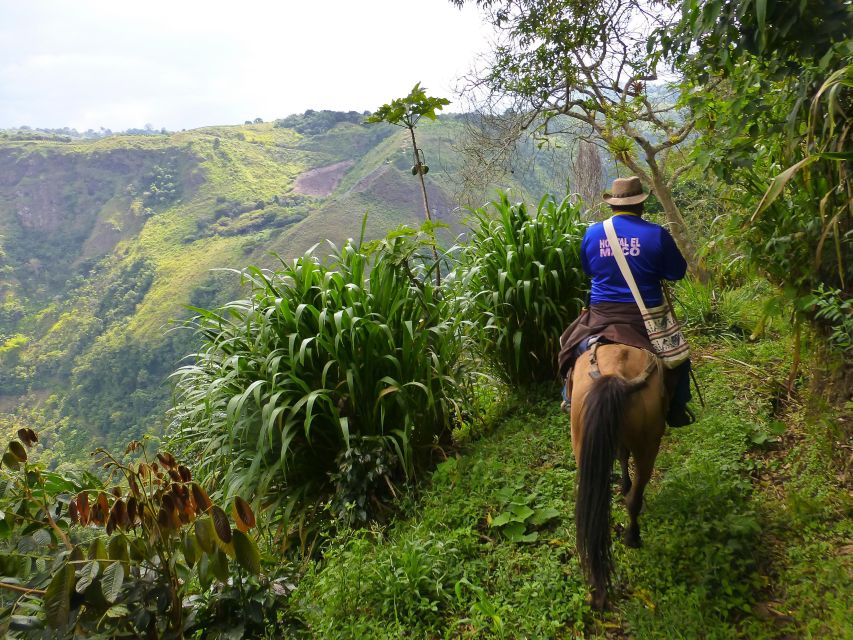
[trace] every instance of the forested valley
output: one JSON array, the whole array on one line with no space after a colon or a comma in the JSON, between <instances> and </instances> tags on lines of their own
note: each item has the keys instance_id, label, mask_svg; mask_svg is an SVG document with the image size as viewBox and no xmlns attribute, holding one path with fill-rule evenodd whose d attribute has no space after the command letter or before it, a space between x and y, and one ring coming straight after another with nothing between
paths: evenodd
<instances>
[{"instance_id":1,"label":"forested valley","mask_svg":"<svg viewBox=\"0 0 853 640\"><path fill-rule=\"evenodd\" d=\"M853 7L843 0L674 2L511 0L452 0L477 6L499 35L488 63L460 89L465 113L444 113L451 101L420 85L371 112L312 110L279 119L185 130L79 131L23 127L0 132L0 629L10 638L840 638L851 636L853 589L853 327L850 135L853 118ZM693 355L695 424L666 431L642 511L643 547L621 544L629 517L614 484L609 526L614 570L606 609L595 608L576 536L578 474L556 368L561 335L585 305L590 285L579 260L584 231L611 213L600 198L613 179L636 175L650 194L644 217L669 229L688 265L688 276L672 286L673 300Z\"/></svg>"}]
</instances>

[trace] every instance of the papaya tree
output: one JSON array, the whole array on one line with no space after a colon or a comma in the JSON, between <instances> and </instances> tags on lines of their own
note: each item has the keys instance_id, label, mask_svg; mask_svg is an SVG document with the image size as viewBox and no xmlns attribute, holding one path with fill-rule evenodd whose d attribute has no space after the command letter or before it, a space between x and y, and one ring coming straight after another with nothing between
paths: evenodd
<instances>
[{"instance_id":1,"label":"papaya tree","mask_svg":"<svg viewBox=\"0 0 853 640\"><path fill-rule=\"evenodd\" d=\"M408 95L402 98L398 98L378 108L372 115L367 118L367 122L372 123L384 122L407 129L411 138L413 158L412 175L418 176L420 183L425 217L428 223L430 234L433 240L432 247L435 263L436 285L440 286L441 278L438 252L435 241L432 216L430 210L424 176L428 173L430 167L425 163L422 150L418 147L415 134L415 129L419 120L424 117L434 121L437 117L437 112L450 103L448 99L428 96L425 89L418 82Z\"/></svg>"}]
</instances>

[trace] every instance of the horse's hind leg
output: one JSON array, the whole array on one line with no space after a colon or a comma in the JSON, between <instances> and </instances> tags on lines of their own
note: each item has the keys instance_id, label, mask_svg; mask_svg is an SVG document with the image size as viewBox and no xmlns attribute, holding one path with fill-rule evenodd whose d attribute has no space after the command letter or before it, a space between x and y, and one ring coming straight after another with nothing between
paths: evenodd
<instances>
[{"instance_id":1,"label":"horse's hind leg","mask_svg":"<svg viewBox=\"0 0 853 640\"><path fill-rule=\"evenodd\" d=\"M629 493L632 484L629 472L629 466L628 462L629 458L629 451L624 445L619 447L619 459L622 473L620 490L622 495L625 496Z\"/></svg>"},{"instance_id":2,"label":"horse's hind leg","mask_svg":"<svg viewBox=\"0 0 853 640\"><path fill-rule=\"evenodd\" d=\"M625 532L624 541L627 547L637 548L641 545L640 530L638 522L638 518L642 508L644 490L650 479L657 451L656 450L649 455L639 455L635 454L635 474L631 489L626 498L626 503L630 521L628 528Z\"/></svg>"}]
</instances>

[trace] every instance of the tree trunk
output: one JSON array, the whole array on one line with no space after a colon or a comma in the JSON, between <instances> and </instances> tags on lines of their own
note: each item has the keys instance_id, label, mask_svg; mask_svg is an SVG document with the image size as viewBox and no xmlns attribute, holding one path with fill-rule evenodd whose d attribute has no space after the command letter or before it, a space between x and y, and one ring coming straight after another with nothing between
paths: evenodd
<instances>
[{"instance_id":1,"label":"tree trunk","mask_svg":"<svg viewBox=\"0 0 853 640\"><path fill-rule=\"evenodd\" d=\"M420 181L425 215L428 221L432 223L432 219L429 207L428 200L423 171L423 167L418 154L415 136L413 127L409 127L413 149L414 165ZM439 257L436 245L434 227L430 232L432 240L432 250L435 262L436 284L437 288L441 286L441 271Z\"/></svg>"},{"instance_id":2,"label":"tree trunk","mask_svg":"<svg viewBox=\"0 0 853 640\"><path fill-rule=\"evenodd\" d=\"M687 261L689 272L702 283L707 283L709 278L707 271L704 267L688 231L682 215L673 198L670 190L659 172L653 170L652 179L655 195L663 207L667 220L670 224L670 230L677 245Z\"/></svg>"}]
</instances>

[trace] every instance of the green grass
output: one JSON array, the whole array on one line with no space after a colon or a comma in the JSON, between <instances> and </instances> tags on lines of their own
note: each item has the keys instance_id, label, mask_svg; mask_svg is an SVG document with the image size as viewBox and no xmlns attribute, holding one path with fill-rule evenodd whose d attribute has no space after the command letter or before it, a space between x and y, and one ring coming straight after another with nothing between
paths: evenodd
<instances>
[{"instance_id":1,"label":"green grass","mask_svg":"<svg viewBox=\"0 0 853 640\"><path fill-rule=\"evenodd\" d=\"M420 498L408 504L406 517L384 529L346 533L328 542L326 558L310 570L298 588L293 607L317 637L590 638L850 638L852 590L850 584L851 501L838 480L837 430L827 410L792 410L782 416L787 429L780 439L771 386L733 359L763 368L785 362L787 342L775 341L720 347L700 340L694 358L708 406L696 425L666 434L641 519L644 546L636 551L614 541L615 573L611 609L602 615L591 612L574 549L573 504L575 468L569 445L568 420L558 409L557 390L544 389L525 399L512 394L499 405L501 415L480 439L440 465ZM488 522L501 512L507 492L536 507L552 507L561 513L530 543L513 542ZM613 521L625 525L628 514L616 498Z\"/></svg>"}]
</instances>

